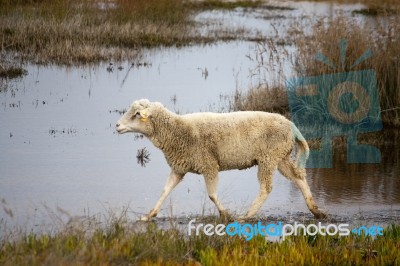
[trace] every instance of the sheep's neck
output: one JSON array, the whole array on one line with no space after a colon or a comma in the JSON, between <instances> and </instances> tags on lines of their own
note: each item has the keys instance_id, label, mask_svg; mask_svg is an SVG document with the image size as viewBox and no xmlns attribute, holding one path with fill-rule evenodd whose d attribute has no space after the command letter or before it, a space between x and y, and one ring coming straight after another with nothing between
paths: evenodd
<instances>
[{"instance_id":1,"label":"sheep's neck","mask_svg":"<svg viewBox=\"0 0 400 266\"><path fill-rule=\"evenodd\" d=\"M170 114L162 118L157 122L159 122L156 127L157 129L152 138L151 139L155 146L156 146L162 150L167 158L167 159L181 155L183 154L188 143L192 142L188 139L190 139L192 135L188 126L184 122L179 115L174 114Z\"/></svg>"}]
</instances>

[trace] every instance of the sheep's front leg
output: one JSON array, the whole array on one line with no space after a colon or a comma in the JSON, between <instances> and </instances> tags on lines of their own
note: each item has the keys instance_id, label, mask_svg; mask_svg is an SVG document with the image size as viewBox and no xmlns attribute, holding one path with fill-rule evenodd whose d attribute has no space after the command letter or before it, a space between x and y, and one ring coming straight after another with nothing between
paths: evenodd
<instances>
[{"instance_id":1,"label":"sheep's front leg","mask_svg":"<svg viewBox=\"0 0 400 266\"><path fill-rule=\"evenodd\" d=\"M158 213L164 201L168 196L170 193L183 178L184 174L178 174L173 171L172 170L162 192L160 197L155 206L149 213L149 214L144 216L139 219L142 221L148 221L153 217L155 217Z\"/></svg>"},{"instance_id":2,"label":"sheep's front leg","mask_svg":"<svg viewBox=\"0 0 400 266\"><path fill-rule=\"evenodd\" d=\"M216 206L219 212L221 217L225 218L229 218L229 215L219 200L217 195L218 177L218 172L210 174L204 174L206 186L209 198L211 199Z\"/></svg>"}]
</instances>

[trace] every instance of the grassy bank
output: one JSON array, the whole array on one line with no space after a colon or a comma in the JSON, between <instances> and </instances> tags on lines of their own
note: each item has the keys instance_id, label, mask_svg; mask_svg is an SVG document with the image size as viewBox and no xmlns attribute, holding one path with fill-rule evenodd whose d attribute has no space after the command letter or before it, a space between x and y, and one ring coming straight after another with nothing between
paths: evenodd
<instances>
[{"instance_id":1,"label":"grassy bank","mask_svg":"<svg viewBox=\"0 0 400 266\"><path fill-rule=\"evenodd\" d=\"M208 35L199 33L192 19L192 15L203 10L217 8L230 9L238 7L246 7L253 8L261 5L261 1L239 1L229 4L214 0L199 1L170 0L117 0L113 1L97 0L87 0L83 1L71 0L22 0L16 1L0 0L0 31L1 53L12 53L17 60L27 60L31 62L43 64L49 63L64 64L71 64L94 63L109 60L125 60L139 57L141 49L146 47L179 46L197 43L206 43L222 39L234 39L238 33L222 31L220 36L216 34Z\"/></svg>"},{"instance_id":2,"label":"grassy bank","mask_svg":"<svg viewBox=\"0 0 400 266\"><path fill-rule=\"evenodd\" d=\"M111 1L95 1L89 0L83 1L69 0L13 1L1 0L0 21L1 44L3 52L14 53L16 59L27 60L37 63L52 63L63 64L84 63L135 58L139 55L138 48L165 45L184 44L194 40L195 36L190 35L189 15L181 0L149 0L129 1L123 0Z\"/></svg>"},{"instance_id":3,"label":"grassy bank","mask_svg":"<svg viewBox=\"0 0 400 266\"><path fill-rule=\"evenodd\" d=\"M149 265L217 265L322 265L395 265L399 264L400 232L400 227L394 225L384 229L384 235L373 238L369 237L352 235L343 237L333 236L291 236L280 242L270 242L259 236L248 241L240 237L218 236L188 236L185 230L170 229L164 230L157 229L155 224L141 224L141 230L135 229L125 221L119 220L112 222L103 228L87 226L75 228L67 228L58 233L48 234L40 234L28 233L22 236L11 238L3 237L0 242L0 264L7 265L124 265L132 264Z\"/></svg>"}]
</instances>

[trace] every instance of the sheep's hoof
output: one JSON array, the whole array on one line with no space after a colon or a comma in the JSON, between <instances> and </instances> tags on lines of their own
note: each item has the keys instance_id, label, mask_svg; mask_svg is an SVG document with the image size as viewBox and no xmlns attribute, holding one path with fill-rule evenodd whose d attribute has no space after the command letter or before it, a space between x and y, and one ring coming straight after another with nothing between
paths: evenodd
<instances>
[{"instance_id":1,"label":"sheep's hoof","mask_svg":"<svg viewBox=\"0 0 400 266\"><path fill-rule=\"evenodd\" d=\"M328 217L328 215L321 211L318 210L313 212L315 218L318 219L327 219Z\"/></svg>"},{"instance_id":2,"label":"sheep's hoof","mask_svg":"<svg viewBox=\"0 0 400 266\"><path fill-rule=\"evenodd\" d=\"M147 222L151 220L151 218L147 215L143 216L138 220L140 221Z\"/></svg>"},{"instance_id":3,"label":"sheep's hoof","mask_svg":"<svg viewBox=\"0 0 400 266\"><path fill-rule=\"evenodd\" d=\"M233 218L228 212L224 211L222 212L220 212L220 218L225 222L230 222L234 220Z\"/></svg>"},{"instance_id":4,"label":"sheep's hoof","mask_svg":"<svg viewBox=\"0 0 400 266\"><path fill-rule=\"evenodd\" d=\"M243 223L245 222L250 218L245 216L241 216L240 217L239 216L237 220L239 223Z\"/></svg>"}]
</instances>

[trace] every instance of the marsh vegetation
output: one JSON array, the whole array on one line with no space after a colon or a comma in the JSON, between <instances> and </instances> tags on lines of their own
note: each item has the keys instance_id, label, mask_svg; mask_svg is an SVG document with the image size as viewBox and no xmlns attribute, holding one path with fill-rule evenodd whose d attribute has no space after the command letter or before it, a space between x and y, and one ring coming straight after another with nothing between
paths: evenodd
<instances>
[{"instance_id":1,"label":"marsh vegetation","mask_svg":"<svg viewBox=\"0 0 400 266\"><path fill-rule=\"evenodd\" d=\"M188 20L188 15L181 0L167 1L84 1L64 0L44 1L3 1L0 15L3 52L13 53L20 59L42 64L51 63L63 64L90 63L108 60L136 59L139 54L138 48L185 43L190 42Z\"/></svg>"},{"instance_id":2,"label":"marsh vegetation","mask_svg":"<svg viewBox=\"0 0 400 266\"><path fill-rule=\"evenodd\" d=\"M257 8L278 9L287 10L291 7L269 5L262 1L238 1L228 2L217 0L193 1L174 0L128 1L121 0L109 1L42 0L38 1L23 0L19 1L1 0L2 8L0 12L1 58L2 66L0 70L0 77L15 77L25 74L23 67L7 64L5 58L12 58L14 62L32 62L40 64L54 63L67 65L138 59L142 54L142 49L152 47L179 46L208 43L220 40L256 39L239 28L235 31L220 28L217 32L201 32L193 18L199 11L218 9L231 10L237 8L253 9ZM311 35L294 23L291 27L291 34L286 41L280 40L272 41L258 32L257 39L265 51L259 50L259 60L264 56L280 57L274 63L280 60L288 60L282 55L277 55L276 45L293 43L298 49L296 55L290 54L294 71L301 75L321 75L332 70L314 60L315 54L320 51L340 65L337 46L338 39L346 39L350 44L346 63L339 71L347 71L364 50L372 49L374 57L352 70L362 69L374 69L377 73L379 93L384 124L400 125L400 103L399 76L400 62L398 58L400 46L399 31L400 19L399 6L396 1L387 0L378 4L371 0L359 1L365 5L366 9L355 11L361 14L375 14L376 19L358 21L346 16L332 17L326 22L322 20L313 27ZM261 80L257 89L252 89L245 93L238 91L231 103L231 110L257 110L286 112L284 95L278 87L284 87L282 81L286 77L280 77L272 86ZM272 62L261 60L260 69L267 71L278 71L265 66ZM278 101L272 103L270 99L274 94Z\"/></svg>"},{"instance_id":3,"label":"marsh vegetation","mask_svg":"<svg viewBox=\"0 0 400 266\"><path fill-rule=\"evenodd\" d=\"M100 221L95 217L85 218L77 225L66 223L56 230L41 232L31 230L43 215L33 201L54 203L67 208L71 207L74 214L89 206L97 213L95 200L115 207L131 202L135 213L152 206L158 184L165 182L159 173L167 173L162 156L138 134L135 142L113 136L115 121L133 97L149 97L170 104L180 112L204 110L204 102L218 101L218 94L232 93L235 83L231 82L233 59L225 72L223 66L239 52L246 53L249 42L254 49L247 51L247 58L256 66L247 77L254 81L251 87L237 82L234 94L220 96L223 100L215 110L260 110L290 115L285 83L289 75L306 76L329 74L332 70L316 60L315 55L320 51L338 67L334 72L372 69L376 71L382 116L385 127L400 125L400 71L400 18L397 0L331 1L332 5L338 3L363 3L353 13L321 18L309 29L299 22L307 19L300 15L281 27L273 28L271 36L261 31L250 32L242 26L228 28L220 22L199 22L196 15L225 16L229 20L230 11L243 19L254 11L274 10L284 14L257 13L256 23L285 20L286 12L296 12L296 8L289 5L273 5L260 1L250 1L116 0L112 1L92 0L0 0L0 80L23 76L23 82L1 89L1 143L3 151L1 161L2 195L12 203L4 205L0 225L0 264L10 265L21 264L164 264L212 265L217 263L270 264L311 264L398 265L399 233L398 219L399 193L399 135L389 131L361 135L359 141L376 145L382 152L382 163L378 165L349 165L345 163L344 138L336 139L333 158L336 168L310 170L312 191L317 191L319 199L344 217L355 209L362 208L375 212L373 217L387 217L387 211L392 214L389 221L397 224L386 228L384 236L373 238L358 236L340 237L290 237L284 241L272 242L260 237L247 241L238 237L190 237L179 229L183 220L170 218L168 228L157 228L160 220L147 225L132 223L132 217L116 216ZM256 174L240 172L222 180L223 199L235 208L240 208L252 192L250 180ZM304 205L299 196L283 181L277 181L278 194L287 193L288 198L280 201L273 194L269 199L264 217L279 211L285 216L291 215ZM197 209L204 195L192 188L204 187L199 179L192 176L177 194L182 201L171 204L182 211L179 217L194 213L209 213ZM165 51L170 54L173 48L180 61L161 56L145 58L143 51ZM346 63L342 65L338 44L341 39L347 39ZM374 55L352 69L352 64L369 48ZM227 41L238 42L239 46L228 46ZM27 218L27 230L19 227ZM320 143L310 142L312 148L317 149ZM218 75L222 77L220 83L213 83ZM18 229L8 231L14 224ZM294 214L295 220L303 216ZM14 200L15 195L25 195ZM148 163L149 167L139 167Z\"/></svg>"},{"instance_id":4,"label":"marsh vegetation","mask_svg":"<svg viewBox=\"0 0 400 266\"><path fill-rule=\"evenodd\" d=\"M382 236L373 237L369 236L352 234L348 236L293 236L287 237L283 240L270 241L261 236L257 236L247 242L245 237L233 236L227 236L187 235L186 222L182 226L173 218L167 219L168 228L160 228L154 223L135 223L129 222L124 214L120 215L114 215L102 222L96 217L85 218L74 224L68 224L61 230L56 232L39 234L31 232L20 234L9 234L0 238L0 264L5 265L41 265L45 264L58 265L131 265L254 265L258 264L267 265L320 265L397 265L399 261L400 226L396 225L390 225L385 228ZM215 225L221 222L216 217L209 217L208 221Z\"/></svg>"},{"instance_id":5,"label":"marsh vegetation","mask_svg":"<svg viewBox=\"0 0 400 266\"><path fill-rule=\"evenodd\" d=\"M303 77L321 76L326 74L339 73L370 69L376 71L377 86L383 123L388 126L400 126L400 60L399 56L400 52L400 12L395 14L381 17L371 20L357 20L342 15L318 21L313 27L311 33L307 33L303 28L293 26L290 40L296 48L296 52L290 53L285 47L281 47L275 42L269 41L259 42L252 55L252 59L258 63L253 72L258 78L258 85L248 90L237 90L229 102L230 110L254 110L278 112L288 116L289 109L285 81L288 77L282 67L287 61L293 70L292 75ZM346 40L345 59L341 57L340 40ZM331 65L317 59L317 54L323 54ZM358 62L366 51L371 51L370 56ZM266 74L271 73L278 73L272 79Z\"/></svg>"},{"instance_id":6,"label":"marsh vegetation","mask_svg":"<svg viewBox=\"0 0 400 266\"><path fill-rule=\"evenodd\" d=\"M238 7L246 7L253 8L261 5L261 1L239 1L228 4L222 1L210 1L156 0L143 0L133 1L119 0L111 1L87 0L83 1L69 0L12 1L1 0L0 21L0 28L2 53L12 53L16 59L41 64L53 63L70 65L75 64L95 63L103 61L113 61L130 60L140 57L142 48L169 46L179 46L212 42L222 39L234 39L241 36L234 32L221 31L219 35L200 34L191 16L205 9L219 8L232 9Z\"/></svg>"}]
</instances>

